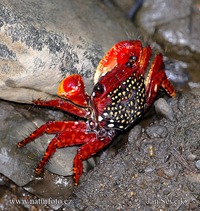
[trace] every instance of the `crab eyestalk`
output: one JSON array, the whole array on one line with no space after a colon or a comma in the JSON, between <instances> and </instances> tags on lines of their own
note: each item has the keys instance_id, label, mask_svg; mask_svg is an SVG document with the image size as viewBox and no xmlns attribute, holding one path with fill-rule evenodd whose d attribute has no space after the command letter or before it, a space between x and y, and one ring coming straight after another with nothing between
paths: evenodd
<instances>
[{"instance_id":1,"label":"crab eyestalk","mask_svg":"<svg viewBox=\"0 0 200 211\"><path fill-rule=\"evenodd\" d=\"M77 105L85 107L89 104L88 103L89 97L85 90L83 79L80 75L76 74L69 76L62 80L58 88L58 92L57 93L60 97L68 100L72 102Z\"/></svg>"}]
</instances>

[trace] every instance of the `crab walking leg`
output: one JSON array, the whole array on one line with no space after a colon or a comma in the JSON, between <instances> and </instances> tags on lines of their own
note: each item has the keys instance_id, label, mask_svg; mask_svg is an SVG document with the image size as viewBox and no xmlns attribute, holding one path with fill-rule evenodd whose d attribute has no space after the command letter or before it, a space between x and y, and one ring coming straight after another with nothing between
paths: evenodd
<instances>
[{"instance_id":1,"label":"crab walking leg","mask_svg":"<svg viewBox=\"0 0 200 211\"><path fill-rule=\"evenodd\" d=\"M151 68L146 79L146 101L147 105L150 105L152 103L156 96L160 88L162 86L169 95L174 97L176 94L176 92L174 88L168 79L164 70L163 69L163 65L162 54L157 54L159 55L156 55L153 61L152 67Z\"/></svg>"},{"instance_id":2,"label":"crab walking leg","mask_svg":"<svg viewBox=\"0 0 200 211\"><path fill-rule=\"evenodd\" d=\"M161 84L161 85L171 97L175 97L176 96L176 92L174 88L168 79L163 69L164 74L163 79L164 79Z\"/></svg>"},{"instance_id":3,"label":"crab walking leg","mask_svg":"<svg viewBox=\"0 0 200 211\"><path fill-rule=\"evenodd\" d=\"M36 175L37 174L40 174L46 164L53 155L55 152L57 148L61 148L70 146L79 145L85 144L91 140L95 140L96 139L96 135L95 133L91 133L83 132L71 131L73 132L64 132L56 135L49 144L44 155L42 159L38 164L35 170Z\"/></svg>"},{"instance_id":4,"label":"crab walking leg","mask_svg":"<svg viewBox=\"0 0 200 211\"><path fill-rule=\"evenodd\" d=\"M151 50L150 46L146 46L148 47L143 48L142 54L139 60L140 70L138 73L138 75L140 74L144 75L146 71L146 68L148 65L152 50L151 52Z\"/></svg>"},{"instance_id":5,"label":"crab walking leg","mask_svg":"<svg viewBox=\"0 0 200 211\"><path fill-rule=\"evenodd\" d=\"M18 149L19 148L22 147L27 144L33 141L45 133L50 134L56 133L69 132L72 134L75 133L72 131L78 131L84 133L86 132L87 126L85 122L81 121L68 121L64 122L64 121L57 122L53 121L49 121L38 128L33 132L26 138L17 144Z\"/></svg>"},{"instance_id":6,"label":"crab walking leg","mask_svg":"<svg viewBox=\"0 0 200 211\"><path fill-rule=\"evenodd\" d=\"M78 183L78 181L81 176L83 172L83 166L82 161L86 160L87 159L98 152L110 143L112 139L110 137L106 137L102 140L96 139L97 140L92 140L88 142L79 148L76 155L74 159L74 167L73 169L74 173L74 177L75 185L79 184Z\"/></svg>"},{"instance_id":7,"label":"crab walking leg","mask_svg":"<svg viewBox=\"0 0 200 211\"><path fill-rule=\"evenodd\" d=\"M61 99L57 98L57 99L46 101L38 99L38 100L33 101L34 105L43 106L58 108L59 109L67 112L80 117L86 117L89 111L87 108L88 107L80 107L73 104L68 101Z\"/></svg>"}]
</instances>

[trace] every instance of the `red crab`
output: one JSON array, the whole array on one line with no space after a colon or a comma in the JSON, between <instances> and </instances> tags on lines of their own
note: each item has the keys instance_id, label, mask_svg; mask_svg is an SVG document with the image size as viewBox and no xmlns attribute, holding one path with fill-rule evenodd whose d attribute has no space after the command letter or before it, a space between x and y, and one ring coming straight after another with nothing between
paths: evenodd
<instances>
[{"instance_id":1,"label":"red crab","mask_svg":"<svg viewBox=\"0 0 200 211\"><path fill-rule=\"evenodd\" d=\"M95 85L91 97L86 93L83 78L79 75L75 74L65 78L60 84L58 88L58 94L59 98L48 101L38 100L34 101L34 105L54 107L86 119L85 120L75 121L50 121L38 128L25 139L17 144L18 147L22 147L45 133L52 134L56 134L50 143L42 159L35 170L39 174L54 153L56 149L76 145L81 145L74 159L74 169L73 167L75 185L77 185L79 179L83 171L82 161L87 159L108 145L117 134L131 126L147 109L152 103L161 86L171 96L175 96L175 91L168 79L164 71L163 59L161 54L156 55L151 66L148 74L146 78L144 77L149 61L151 54L151 48L148 46L143 48L140 40L133 40L131 41L122 41L113 46L99 63L95 76Z\"/></svg>"}]
</instances>

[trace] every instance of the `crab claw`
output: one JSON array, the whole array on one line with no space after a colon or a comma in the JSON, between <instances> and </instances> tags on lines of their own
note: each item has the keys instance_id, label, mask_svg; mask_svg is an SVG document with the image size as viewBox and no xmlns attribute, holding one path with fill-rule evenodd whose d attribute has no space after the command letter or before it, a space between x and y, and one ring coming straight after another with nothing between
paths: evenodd
<instances>
[{"instance_id":1,"label":"crab claw","mask_svg":"<svg viewBox=\"0 0 200 211\"><path fill-rule=\"evenodd\" d=\"M128 62L131 57L134 57L137 61L137 62L141 63L140 59L144 59L142 55L143 53L143 48L141 42L138 40L132 40L128 41L122 41L114 45L105 55L99 63L99 64L95 73L94 79L94 83L96 83L102 74L110 71L115 67L119 65L124 65ZM149 59L145 58L145 62L146 61Z\"/></svg>"},{"instance_id":2,"label":"crab claw","mask_svg":"<svg viewBox=\"0 0 200 211\"><path fill-rule=\"evenodd\" d=\"M57 91L58 96L59 96L72 102L77 105L82 106L84 107L88 105L88 101L89 97L85 90L83 79L80 75L76 74L75 74L67 77L62 80L58 88L58 93Z\"/></svg>"}]
</instances>

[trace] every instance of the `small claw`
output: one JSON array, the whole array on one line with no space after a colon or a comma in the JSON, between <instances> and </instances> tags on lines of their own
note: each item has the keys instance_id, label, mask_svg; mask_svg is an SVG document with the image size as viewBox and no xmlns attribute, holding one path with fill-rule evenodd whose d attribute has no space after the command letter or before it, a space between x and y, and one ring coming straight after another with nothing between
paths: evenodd
<instances>
[{"instance_id":1,"label":"small claw","mask_svg":"<svg viewBox=\"0 0 200 211\"><path fill-rule=\"evenodd\" d=\"M67 77L62 80L58 88L58 96L59 96L72 102L80 106L87 106L88 104L89 97L85 90L85 86L83 80L83 79L80 75L76 74L75 74Z\"/></svg>"}]
</instances>

